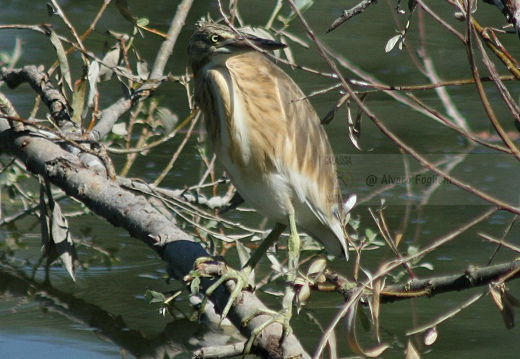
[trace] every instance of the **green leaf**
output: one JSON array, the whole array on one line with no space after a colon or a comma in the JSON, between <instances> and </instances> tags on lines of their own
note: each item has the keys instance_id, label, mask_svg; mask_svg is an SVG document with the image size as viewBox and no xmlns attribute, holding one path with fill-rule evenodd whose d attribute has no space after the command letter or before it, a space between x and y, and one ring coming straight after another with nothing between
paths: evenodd
<instances>
[{"instance_id":1,"label":"green leaf","mask_svg":"<svg viewBox=\"0 0 520 359\"><path fill-rule=\"evenodd\" d=\"M370 243L376 238L377 234L377 232L374 232L372 229L368 228L365 231L365 233L368 243Z\"/></svg>"},{"instance_id":2,"label":"green leaf","mask_svg":"<svg viewBox=\"0 0 520 359\"><path fill-rule=\"evenodd\" d=\"M385 46L385 52L387 52L387 53L394 49L395 46L398 45L399 50L402 50L404 39L404 33L399 33L388 40L387 44Z\"/></svg>"},{"instance_id":3,"label":"green leaf","mask_svg":"<svg viewBox=\"0 0 520 359\"><path fill-rule=\"evenodd\" d=\"M150 74L150 70L149 69L148 64L145 60L141 59L137 62L137 72L141 80L147 80Z\"/></svg>"},{"instance_id":4,"label":"green leaf","mask_svg":"<svg viewBox=\"0 0 520 359\"><path fill-rule=\"evenodd\" d=\"M140 18L141 19L138 19L136 24L138 25L136 26L142 27L146 27L150 22L148 18Z\"/></svg>"},{"instance_id":5,"label":"green leaf","mask_svg":"<svg viewBox=\"0 0 520 359\"><path fill-rule=\"evenodd\" d=\"M120 137L123 137L127 135L128 133L128 132L126 128L126 123L122 122L122 123L115 124L112 128L111 132Z\"/></svg>"},{"instance_id":6,"label":"green leaf","mask_svg":"<svg viewBox=\"0 0 520 359\"><path fill-rule=\"evenodd\" d=\"M158 292L151 290L147 290L145 296L145 297L149 303L163 303L166 299L163 293Z\"/></svg>"},{"instance_id":7,"label":"green leaf","mask_svg":"<svg viewBox=\"0 0 520 359\"><path fill-rule=\"evenodd\" d=\"M237 240L235 241L237 250L238 253L241 266L244 266L250 258L250 249L249 249L242 244L239 240Z\"/></svg>"},{"instance_id":8,"label":"green leaf","mask_svg":"<svg viewBox=\"0 0 520 359\"><path fill-rule=\"evenodd\" d=\"M200 291L200 287L201 281L199 276L195 276L197 277L194 277L190 285L190 289L192 294L194 295L198 295Z\"/></svg>"}]
</instances>

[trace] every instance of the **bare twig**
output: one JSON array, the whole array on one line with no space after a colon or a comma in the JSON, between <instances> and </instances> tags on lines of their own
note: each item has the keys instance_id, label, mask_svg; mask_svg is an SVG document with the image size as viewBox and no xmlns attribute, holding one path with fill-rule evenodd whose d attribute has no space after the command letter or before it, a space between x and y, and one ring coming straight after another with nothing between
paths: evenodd
<instances>
[{"instance_id":1,"label":"bare twig","mask_svg":"<svg viewBox=\"0 0 520 359\"><path fill-rule=\"evenodd\" d=\"M172 53L179 34L183 27L188 13L193 3L193 0L183 0L181 4L179 4L176 14L170 26L166 40L162 44L156 58L150 74L150 80L162 80L164 69L168 60Z\"/></svg>"},{"instance_id":2,"label":"bare twig","mask_svg":"<svg viewBox=\"0 0 520 359\"><path fill-rule=\"evenodd\" d=\"M423 0L415 0L417 4L418 5L424 10L435 20L440 24L447 30L457 37L458 38L463 42L464 42L464 36L461 34L445 21L439 16L432 11L424 2Z\"/></svg>"},{"instance_id":3,"label":"bare twig","mask_svg":"<svg viewBox=\"0 0 520 359\"><path fill-rule=\"evenodd\" d=\"M201 111L198 111L195 116L191 121L191 124L187 131L186 135L169 162L161 174L157 178L154 182L154 186L158 186L172 168L187 142L191 136L191 134L201 115Z\"/></svg>"},{"instance_id":4,"label":"bare twig","mask_svg":"<svg viewBox=\"0 0 520 359\"><path fill-rule=\"evenodd\" d=\"M332 31L351 18L361 13L369 6L377 2L379 0L362 0L359 4L348 10L344 10L341 16L335 20L333 22L329 28L326 33L328 33Z\"/></svg>"}]
</instances>

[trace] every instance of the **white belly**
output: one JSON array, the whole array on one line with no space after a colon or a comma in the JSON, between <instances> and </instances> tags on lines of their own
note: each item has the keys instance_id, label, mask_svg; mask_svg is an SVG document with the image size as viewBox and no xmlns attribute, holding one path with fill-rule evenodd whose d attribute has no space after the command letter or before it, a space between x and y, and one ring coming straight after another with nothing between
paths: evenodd
<instances>
[{"instance_id":1,"label":"white belly","mask_svg":"<svg viewBox=\"0 0 520 359\"><path fill-rule=\"evenodd\" d=\"M289 182L287 178L281 174L276 172L267 174L253 173L255 166L254 164L247 166L245 172L237 167L226 154L228 152L224 150L219 159L222 163L228 172L232 182L246 203L254 208L263 215L283 224L288 224L288 211L287 206L291 201L293 193ZM254 169L251 172L247 169Z\"/></svg>"}]
</instances>

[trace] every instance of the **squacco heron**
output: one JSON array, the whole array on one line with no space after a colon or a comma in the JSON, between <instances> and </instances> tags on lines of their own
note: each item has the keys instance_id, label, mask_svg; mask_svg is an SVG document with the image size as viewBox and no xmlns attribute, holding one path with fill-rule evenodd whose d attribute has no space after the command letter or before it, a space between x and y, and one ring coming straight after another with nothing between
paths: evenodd
<instances>
[{"instance_id":1,"label":"squacco heron","mask_svg":"<svg viewBox=\"0 0 520 359\"><path fill-rule=\"evenodd\" d=\"M326 134L314 109L296 83L282 70L257 49L269 51L286 47L282 43L236 32L225 26L207 22L201 23L189 42L189 60L193 71L195 100L203 113L210 142L217 157L225 168L232 182L243 199L260 213L276 222L276 226L237 276L237 287L239 291L247 284L247 278L261 257L288 225L290 229L288 244L288 282L293 282L296 275L300 243L297 226L323 244L331 254L347 256L347 246L341 224L341 197L333 153ZM284 325L285 335L290 329L289 323L292 307L293 291L289 288L284 299L284 309L271 321L279 321ZM222 314L226 315L238 293L232 294L230 302Z\"/></svg>"}]
</instances>

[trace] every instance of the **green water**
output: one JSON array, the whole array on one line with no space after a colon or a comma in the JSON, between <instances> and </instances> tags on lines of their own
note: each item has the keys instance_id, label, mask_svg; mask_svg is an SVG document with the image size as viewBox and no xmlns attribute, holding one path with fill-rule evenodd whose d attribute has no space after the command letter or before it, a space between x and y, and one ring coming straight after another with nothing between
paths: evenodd
<instances>
[{"instance_id":1,"label":"green water","mask_svg":"<svg viewBox=\"0 0 520 359\"><path fill-rule=\"evenodd\" d=\"M177 320L159 315L157 306L147 304L143 297L147 289L170 291L181 287L179 283L167 284L163 281L164 263L143 244L96 216L84 216L69 220L73 234L114 253L119 260L108 268L97 259L88 270L78 270L76 283L72 282L61 268L55 267L51 270L52 287L39 288L51 294L47 299L36 299L26 295L28 281L0 283L4 290L0 295L0 356L12 358L110 358L157 353L168 343L169 353L190 358L191 351L201 346L222 344L228 339L189 319L192 314L186 295L178 299ZM340 110L333 122L326 127L335 153L351 161L338 166L345 181L344 189L366 200L353 213L362 217L362 225L376 229L368 212L368 206L377 207L383 197L388 205L385 212L390 229L404 232L405 245L424 246L487 210L482 201L451 185L442 184L420 211L401 185L369 198L392 178L404 177L400 151L367 118L363 120L361 144L367 152L358 152L348 139L345 112ZM328 1L317 4L305 15L321 39L359 67L389 84L402 85L422 84L427 82L414 68L406 51L385 53L385 42L395 34L396 26L390 10L395 4L383 1L327 36L323 35L330 22L354 2ZM426 358L515 358L518 329L506 330L491 297L487 296L459 315L438 327L439 340L429 348L422 346L420 337L415 337ZM420 114L399 106L385 94L375 93L367 98L368 106L399 136L419 152L440 160L447 154L463 153L463 147L457 134ZM395 340L394 346L382 356L402 358L406 339L403 332L430 321L456 307L478 290L383 305L381 319L385 340ZM459 273L472 264L485 265L494 247L476 236L480 231L499 237L512 219L512 215L500 212L423 259L435 267L435 274ZM518 163L504 155L472 152L452 174L512 204L518 203ZM442 80L469 78L466 54L453 37L426 18L428 51ZM326 327L343 302L339 295L313 294L309 303L292 323L296 334L311 354L322 333L317 324ZM40 34L18 30L1 30L0 51L11 51L18 36L23 42L22 57L18 65L41 64L48 66L55 60L52 45ZM45 2L23 0L3 2L2 23L38 24L51 22L57 32L64 32L64 26L57 17L48 18ZM196 159L196 140L192 137L175 167L161 185L170 188L181 188L198 183L201 165ZM176 75L183 74L187 65L186 47L196 20L208 12L218 17L215 2L196 2L166 70ZM39 225L36 217L29 217L8 228L0 228L0 239L19 237L29 248L17 251L17 257L37 261L40 246ZM128 176L153 182L183 138L178 137L140 158ZM490 126L473 87L449 88L453 100L474 131L488 130ZM178 2L156 1L150 2L128 1L134 13L151 19L151 26L166 32ZM85 45L102 54L105 29L128 33L131 29L112 3ZM154 95L182 119L188 115L184 88L175 83L164 83ZM68 1L61 4L70 19L83 32L101 5L100 1ZM297 62L324 71L329 71L306 37L300 24L290 29L310 44L311 50L293 46ZM11 99L22 116L28 116L35 96L27 85L12 91L3 86L1 90ZM307 93L331 86L332 80L285 68ZM256 2L242 2L241 15L247 23L264 24L270 14ZM393 258L391 250L379 250L363 254L364 269L374 272L383 260ZM147 34L135 43L150 64L160 43L157 37ZM505 23L499 11L479 2L479 21L499 25ZM321 117L337 102L337 92L311 99ZM120 86L113 82L101 85L103 108L121 96ZM255 214L245 216L235 212L228 217L256 226L263 219ZM340 356L352 355L343 339L341 324L337 333ZM514 131L513 121L500 108L497 112L507 130ZM436 104L433 90L414 94L427 103ZM516 258L514 253L502 249L496 259L496 263ZM443 1L431 4L444 16L453 11ZM331 267L348 274L351 264L336 260ZM502 40L518 55L517 37L509 36ZM275 309L279 304L277 299L259 291L259 296ZM413 23L408 37L413 47L419 44ZM485 86L495 104L501 100L491 86ZM515 84L509 86L514 99L520 97L520 87ZM3 198L4 216L16 210ZM513 295L520 297L518 283L508 285ZM518 225L507 237L512 241L520 236ZM370 186L365 181L370 174L376 176L378 184ZM417 275L423 278L431 274L427 269L417 269ZM367 345L373 344L369 334L359 334ZM268 263L262 262L260 276L268 272ZM113 156L116 166L121 168L123 157ZM427 186L418 179L417 190L426 190ZM5 275L0 280L13 281L16 276ZM408 157L414 171L421 167ZM463 23L453 22L453 26L462 31ZM272 0L261 5L271 9ZM27 183L37 191L37 183ZM348 79L355 76L343 70ZM231 250L230 260L237 258ZM18 265L30 272L20 261ZM76 77L80 69L73 68ZM434 178L425 173L426 180Z\"/></svg>"}]
</instances>

